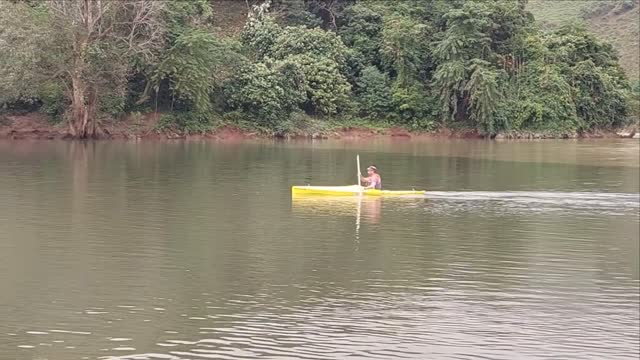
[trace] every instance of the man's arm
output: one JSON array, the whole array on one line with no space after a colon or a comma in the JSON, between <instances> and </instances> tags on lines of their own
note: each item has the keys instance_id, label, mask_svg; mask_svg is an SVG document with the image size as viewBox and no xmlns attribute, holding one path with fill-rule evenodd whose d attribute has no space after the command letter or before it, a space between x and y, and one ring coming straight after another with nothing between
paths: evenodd
<instances>
[{"instance_id":1,"label":"man's arm","mask_svg":"<svg viewBox=\"0 0 640 360\"><path fill-rule=\"evenodd\" d=\"M375 187L377 183L377 179L374 177L369 177L371 178L367 178L368 185L365 187L363 188L366 189L375 189Z\"/></svg>"}]
</instances>

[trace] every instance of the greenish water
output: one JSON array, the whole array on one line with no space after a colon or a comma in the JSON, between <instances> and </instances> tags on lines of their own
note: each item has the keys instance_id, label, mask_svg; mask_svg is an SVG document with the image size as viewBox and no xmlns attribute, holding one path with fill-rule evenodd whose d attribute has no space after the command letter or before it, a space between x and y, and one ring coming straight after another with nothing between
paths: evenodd
<instances>
[{"instance_id":1,"label":"greenish water","mask_svg":"<svg viewBox=\"0 0 640 360\"><path fill-rule=\"evenodd\" d=\"M370 358L627 359L639 356L639 150L638 141L553 141L525 142L385 141L290 143L133 143L25 142L0 142L0 359L221 359L270 358L315 359ZM342 185L355 183L355 156L358 152L364 164L376 163L387 189L427 189L427 196L402 199L291 199L291 185Z\"/></svg>"}]
</instances>

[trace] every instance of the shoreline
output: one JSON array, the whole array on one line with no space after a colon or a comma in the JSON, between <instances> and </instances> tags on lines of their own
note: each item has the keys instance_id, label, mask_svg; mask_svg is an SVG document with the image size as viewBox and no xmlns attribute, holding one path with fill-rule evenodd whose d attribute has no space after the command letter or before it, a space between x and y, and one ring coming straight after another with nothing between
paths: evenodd
<instances>
[{"instance_id":1,"label":"shoreline","mask_svg":"<svg viewBox=\"0 0 640 360\"><path fill-rule=\"evenodd\" d=\"M282 135L262 133L241 128L232 124L222 125L208 131L196 134L167 129L158 129L157 124L160 114L152 112L141 119L127 119L106 122L101 128L101 137L89 140L106 141L117 140L140 141L160 141L183 140L187 141L210 140L226 140L230 141L275 139L294 140L340 140L369 139L380 138L412 140L443 139L512 141L554 139L639 139L640 133L633 125L625 129L611 130L597 130L589 133L573 134L558 134L527 132L509 132L490 137L479 134L476 130L461 130L443 129L435 131L413 131L400 127L374 128L351 126L320 132L302 132ZM0 140L78 140L69 134L64 124L52 124L45 115L38 113L30 113L23 115L0 115Z\"/></svg>"}]
</instances>

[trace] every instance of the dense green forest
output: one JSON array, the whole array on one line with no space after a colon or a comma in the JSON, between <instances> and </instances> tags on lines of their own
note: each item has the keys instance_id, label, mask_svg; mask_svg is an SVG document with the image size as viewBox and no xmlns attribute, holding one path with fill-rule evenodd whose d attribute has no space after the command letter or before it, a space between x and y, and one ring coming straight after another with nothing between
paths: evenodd
<instances>
[{"instance_id":1,"label":"dense green forest","mask_svg":"<svg viewBox=\"0 0 640 360\"><path fill-rule=\"evenodd\" d=\"M249 9L244 28L239 36L220 36L210 1L98 0L0 1L0 107L5 111L38 111L48 114L52 121L63 123L74 137L100 136L102 123L121 120L126 114L163 113L157 128L172 128L190 132L204 132L226 123L281 135L323 123L365 124L431 131L439 128L474 129L483 134L523 131L561 135L622 127L637 119L640 84L631 84L620 66L617 54L612 45L595 37L580 24L569 24L545 32L526 8L527 0L414 0L396 1L316 0L282 0L245 2Z\"/></svg>"}]
</instances>

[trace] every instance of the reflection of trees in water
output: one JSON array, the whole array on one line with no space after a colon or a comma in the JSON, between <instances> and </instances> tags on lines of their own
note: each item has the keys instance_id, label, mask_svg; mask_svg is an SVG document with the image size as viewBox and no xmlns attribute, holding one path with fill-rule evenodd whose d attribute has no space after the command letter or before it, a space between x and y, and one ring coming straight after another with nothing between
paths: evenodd
<instances>
[{"instance_id":1,"label":"reflection of trees in water","mask_svg":"<svg viewBox=\"0 0 640 360\"><path fill-rule=\"evenodd\" d=\"M88 214L85 205L88 193L89 167L90 157L95 159L95 142L69 142L65 156L71 164L72 204L71 215L72 213L72 230L85 232L83 231L87 229L75 229L75 225L86 226L86 217Z\"/></svg>"}]
</instances>

